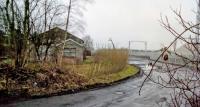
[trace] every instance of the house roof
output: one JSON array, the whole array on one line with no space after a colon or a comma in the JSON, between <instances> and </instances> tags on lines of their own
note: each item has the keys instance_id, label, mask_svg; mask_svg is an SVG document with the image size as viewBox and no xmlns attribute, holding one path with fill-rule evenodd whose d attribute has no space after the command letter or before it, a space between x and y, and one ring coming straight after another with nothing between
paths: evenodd
<instances>
[{"instance_id":1,"label":"house roof","mask_svg":"<svg viewBox=\"0 0 200 107\"><path fill-rule=\"evenodd\" d=\"M65 42L71 41L82 47L85 45L79 43L78 42L73 40L74 39L67 39Z\"/></svg>"},{"instance_id":2,"label":"house roof","mask_svg":"<svg viewBox=\"0 0 200 107\"><path fill-rule=\"evenodd\" d=\"M60 40L64 40L66 34L67 36L66 40L71 39L79 43L79 44L83 44L85 42L83 40L76 36L75 36L72 34L68 32L67 32L64 30L58 27L54 27L56 28L53 28L41 34L42 35L46 35L44 34L48 35L44 38L48 38L50 37L48 36L52 36L50 38L54 39L56 39L61 38L57 41L60 42Z\"/></svg>"}]
</instances>

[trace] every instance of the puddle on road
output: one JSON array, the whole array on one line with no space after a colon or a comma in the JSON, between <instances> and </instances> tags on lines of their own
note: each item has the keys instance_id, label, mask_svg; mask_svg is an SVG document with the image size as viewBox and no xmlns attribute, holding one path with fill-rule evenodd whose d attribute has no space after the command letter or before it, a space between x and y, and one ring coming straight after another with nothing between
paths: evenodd
<instances>
[{"instance_id":1,"label":"puddle on road","mask_svg":"<svg viewBox=\"0 0 200 107\"><path fill-rule=\"evenodd\" d=\"M120 95L124 95L125 93L126 92L118 91L113 94Z\"/></svg>"}]
</instances>

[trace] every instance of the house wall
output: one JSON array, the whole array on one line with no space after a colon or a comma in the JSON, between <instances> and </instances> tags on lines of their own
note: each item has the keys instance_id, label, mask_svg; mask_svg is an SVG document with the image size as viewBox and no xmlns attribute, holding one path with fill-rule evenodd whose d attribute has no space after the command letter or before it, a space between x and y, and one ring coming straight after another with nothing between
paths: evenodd
<instances>
[{"instance_id":1,"label":"house wall","mask_svg":"<svg viewBox=\"0 0 200 107\"><path fill-rule=\"evenodd\" d=\"M43 39L41 40L45 40L43 42L44 46L41 46L40 49L42 55L41 56L43 59L44 57L46 48L45 44L47 44L47 40L53 40L54 42L54 43L50 48L48 52L48 59L49 59L56 62L61 60L63 59L62 57L64 51L64 58L70 58L76 60L78 60L77 59L81 61L83 60L83 56L84 48L82 45L84 42L84 41L75 36L71 34L66 32L66 31L61 29L57 27L54 28L49 30L39 35L43 36ZM69 49L75 49L75 54L73 55L69 54L65 54L65 53L69 52ZM64 47L65 47L65 49L63 52L63 43L64 39L66 43ZM67 36L67 38L64 37ZM65 40L66 39L68 40Z\"/></svg>"},{"instance_id":2,"label":"house wall","mask_svg":"<svg viewBox=\"0 0 200 107\"><path fill-rule=\"evenodd\" d=\"M81 46L73 41L67 41L65 45L64 56L64 57L72 59L78 59L79 61L83 61L83 58L84 50L83 46ZM58 60L61 55L61 54L60 50L61 51L63 47L62 45L59 45L60 52L58 49L55 49L55 46L53 46L49 49L48 53L47 60L51 60L54 61ZM40 49L41 54L41 58L44 59L45 54L46 46L41 46ZM74 49L74 53L75 51L74 55L70 54L65 54L65 52L69 52L70 50L68 49ZM56 54L55 58L56 58L58 59L54 59L54 54L55 56Z\"/></svg>"},{"instance_id":3,"label":"house wall","mask_svg":"<svg viewBox=\"0 0 200 107\"><path fill-rule=\"evenodd\" d=\"M74 52L75 55L73 56L81 61L83 61L83 56L84 52L83 54L84 50L83 46L81 46L78 44L72 41L67 41L65 45L65 49L64 52L68 52L70 48L73 52L75 49L75 54ZM67 57L71 57L71 55L67 54L64 53L64 56Z\"/></svg>"}]
</instances>

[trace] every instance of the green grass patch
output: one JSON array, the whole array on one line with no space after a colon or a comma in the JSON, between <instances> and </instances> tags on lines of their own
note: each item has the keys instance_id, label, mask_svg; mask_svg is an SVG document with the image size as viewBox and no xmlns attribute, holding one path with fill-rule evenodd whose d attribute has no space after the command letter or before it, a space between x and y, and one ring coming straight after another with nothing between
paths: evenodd
<instances>
[{"instance_id":1,"label":"green grass patch","mask_svg":"<svg viewBox=\"0 0 200 107\"><path fill-rule=\"evenodd\" d=\"M91 85L93 84L104 83L108 84L113 82L121 80L134 75L138 73L139 71L139 69L137 67L128 65L121 71L110 74L106 74L98 76L96 76L89 81L90 86Z\"/></svg>"},{"instance_id":2,"label":"green grass patch","mask_svg":"<svg viewBox=\"0 0 200 107\"><path fill-rule=\"evenodd\" d=\"M94 60L91 56L89 57L87 57L83 62L83 64L91 64L95 61Z\"/></svg>"}]
</instances>

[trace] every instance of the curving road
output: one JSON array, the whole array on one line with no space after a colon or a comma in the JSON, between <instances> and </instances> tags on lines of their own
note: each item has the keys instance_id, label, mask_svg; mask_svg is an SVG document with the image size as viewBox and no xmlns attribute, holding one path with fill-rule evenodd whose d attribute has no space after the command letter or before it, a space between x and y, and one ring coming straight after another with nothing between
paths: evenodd
<instances>
[{"instance_id":1,"label":"curving road","mask_svg":"<svg viewBox=\"0 0 200 107\"><path fill-rule=\"evenodd\" d=\"M36 99L27 101L19 102L6 105L3 105L3 107L160 107L160 106L164 107L168 107L169 106L168 102L169 102L168 96L169 98L169 91L165 89L159 87L153 84L152 82L148 81L143 88L141 96L139 96L139 87L144 79L146 77L142 76L144 77L138 77L134 79L130 79L126 81L123 83L105 88L77 93L78 94L72 94L68 95L58 96L47 98ZM139 64L137 63L139 66L144 67L143 63L147 61L144 61ZM134 62L129 62L132 63L136 63Z\"/></svg>"}]
</instances>

